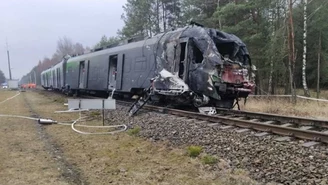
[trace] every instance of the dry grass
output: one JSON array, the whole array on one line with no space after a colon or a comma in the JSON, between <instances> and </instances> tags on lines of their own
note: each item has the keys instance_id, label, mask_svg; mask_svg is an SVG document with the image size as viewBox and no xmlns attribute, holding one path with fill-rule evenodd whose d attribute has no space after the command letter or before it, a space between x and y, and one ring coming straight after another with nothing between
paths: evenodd
<instances>
[{"instance_id":1,"label":"dry grass","mask_svg":"<svg viewBox=\"0 0 328 185\"><path fill-rule=\"evenodd\" d=\"M13 91L2 89L0 89L0 102L3 101L8 98L14 96L17 92L18 91Z\"/></svg>"},{"instance_id":2,"label":"dry grass","mask_svg":"<svg viewBox=\"0 0 328 185\"><path fill-rule=\"evenodd\" d=\"M13 185L28 184L47 184L51 185L64 184L68 184L60 178L60 173L58 172L55 160L51 158L47 152L44 144L40 139L36 128L35 121L20 119L0 117L0 162L0 184L9 184ZM13 114L26 116L30 116L29 110L26 106L22 96L20 95L0 105L0 114ZM14 91L0 91L0 101L10 97L17 93Z\"/></svg>"},{"instance_id":3,"label":"dry grass","mask_svg":"<svg viewBox=\"0 0 328 185\"><path fill-rule=\"evenodd\" d=\"M221 170L211 171L206 169L200 158L191 158L185 155L185 149L180 149L168 147L165 143L156 143L150 142L138 137L131 136L126 133L111 135L96 135L98 136L83 135L73 132L69 126L53 125L46 127L47 131L61 148L67 161L80 169L82 174L90 184L171 184L180 185L191 184L205 185L212 184L256 184L256 182L250 179L247 173L236 173L230 169L228 165L223 165L225 161L221 159L217 164ZM57 120L69 120L77 118L77 114L52 114L56 110L65 110L66 108L62 104L56 103L42 95L34 93L29 93L29 99L40 114L46 117L50 117ZM101 125L101 121L92 120L87 125Z\"/></svg>"},{"instance_id":4,"label":"dry grass","mask_svg":"<svg viewBox=\"0 0 328 185\"><path fill-rule=\"evenodd\" d=\"M249 97L247 101L246 105L241 105L241 110L270 113L274 114L278 114L292 116L296 116L313 118L324 119L328 119L328 102L320 102L309 100L297 99L296 106L291 103L289 98L281 98L277 97L267 98L259 98Z\"/></svg>"},{"instance_id":5,"label":"dry grass","mask_svg":"<svg viewBox=\"0 0 328 185\"><path fill-rule=\"evenodd\" d=\"M321 90L319 96L320 99L328 99L328 90ZM312 98L316 98L317 96L317 94L316 90L312 89L309 89L310 95ZM302 89L296 89L296 94L302 96L304 96L304 90ZM284 94L284 90L283 88L279 88L276 90L276 94L282 94L280 95Z\"/></svg>"}]
</instances>

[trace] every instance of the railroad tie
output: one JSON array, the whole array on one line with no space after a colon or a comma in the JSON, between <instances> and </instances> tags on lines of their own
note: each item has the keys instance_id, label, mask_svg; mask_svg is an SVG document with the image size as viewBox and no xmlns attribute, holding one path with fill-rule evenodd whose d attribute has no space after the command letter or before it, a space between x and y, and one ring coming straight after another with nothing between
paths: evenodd
<instances>
[{"instance_id":1,"label":"railroad tie","mask_svg":"<svg viewBox=\"0 0 328 185\"><path fill-rule=\"evenodd\" d=\"M283 136L285 137L279 137L273 140L281 142L284 141L288 141L292 138L288 136Z\"/></svg>"},{"instance_id":2,"label":"railroad tie","mask_svg":"<svg viewBox=\"0 0 328 185\"><path fill-rule=\"evenodd\" d=\"M225 129L235 128L233 127L235 126L232 126L228 125L230 126L225 126L219 128L226 130Z\"/></svg>"},{"instance_id":3,"label":"railroad tie","mask_svg":"<svg viewBox=\"0 0 328 185\"><path fill-rule=\"evenodd\" d=\"M262 137L270 134L267 132L262 132L254 134L254 136L258 137Z\"/></svg>"},{"instance_id":4,"label":"railroad tie","mask_svg":"<svg viewBox=\"0 0 328 185\"><path fill-rule=\"evenodd\" d=\"M197 120L195 119L190 119L186 120L186 122L195 122Z\"/></svg>"},{"instance_id":5,"label":"railroad tie","mask_svg":"<svg viewBox=\"0 0 328 185\"><path fill-rule=\"evenodd\" d=\"M309 130L313 128L312 126L303 126L299 128L302 130Z\"/></svg>"},{"instance_id":6,"label":"railroad tie","mask_svg":"<svg viewBox=\"0 0 328 185\"><path fill-rule=\"evenodd\" d=\"M188 119L185 117L177 117L179 118L175 118L178 120Z\"/></svg>"},{"instance_id":7,"label":"railroad tie","mask_svg":"<svg viewBox=\"0 0 328 185\"><path fill-rule=\"evenodd\" d=\"M199 121L201 122L197 122L200 124L208 123L208 121Z\"/></svg>"},{"instance_id":8,"label":"railroad tie","mask_svg":"<svg viewBox=\"0 0 328 185\"><path fill-rule=\"evenodd\" d=\"M245 128L247 129L240 129L235 132L240 133L246 132L251 130L249 129Z\"/></svg>"},{"instance_id":9,"label":"railroad tie","mask_svg":"<svg viewBox=\"0 0 328 185\"><path fill-rule=\"evenodd\" d=\"M210 127L218 126L221 124L217 123L210 123L206 125Z\"/></svg>"},{"instance_id":10,"label":"railroad tie","mask_svg":"<svg viewBox=\"0 0 328 185\"><path fill-rule=\"evenodd\" d=\"M267 121L263 122L263 124L272 124L276 122L277 121Z\"/></svg>"},{"instance_id":11,"label":"railroad tie","mask_svg":"<svg viewBox=\"0 0 328 185\"><path fill-rule=\"evenodd\" d=\"M237 117L232 119L239 120L245 120L247 118L245 117Z\"/></svg>"},{"instance_id":12,"label":"railroad tie","mask_svg":"<svg viewBox=\"0 0 328 185\"><path fill-rule=\"evenodd\" d=\"M285 127L289 127L293 125L294 124L288 123L284 124L279 126Z\"/></svg>"},{"instance_id":13,"label":"railroad tie","mask_svg":"<svg viewBox=\"0 0 328 185\"><path fill-rule=\"evenodd\" d=\"M310 147L321 143L319 142L312 141L304 143L301 145L305 147Z\"/></svg>"}]
</instances>

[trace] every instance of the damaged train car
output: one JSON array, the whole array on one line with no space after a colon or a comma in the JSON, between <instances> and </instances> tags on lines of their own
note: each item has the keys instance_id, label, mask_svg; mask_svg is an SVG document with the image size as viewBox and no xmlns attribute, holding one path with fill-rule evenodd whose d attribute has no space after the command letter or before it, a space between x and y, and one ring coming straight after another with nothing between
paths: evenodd
<instances>
[{"instance_id":1,"label":"damaged train car","mask_svg":"<svg viewBox=\"0 0 328 185\"><path fill-rule=\"evenodd\" d=\"M128 40L124 43L109 46L90 53L74 57L66 58L60 63L42 73L42 86L46 89L57 89L69 94L89 93L93 94L98 93L113 94L117 97L132 98L135 94L139 97L130 109L130 115L135 114L147 101L163 103L167 105L191 105L195 107L211 107L232 108L237 98L246 98L253 90L255 85L250 57L245 45L239 38L231 34L193 24L173 31L165 32L143 40Z\"/></svg>"},{"instance_id":2,"label":"damaged train car","mask_svg":"<svg viewBox=\"0 0 328 185\"><path fill-rule=\"evenodd\" d=\"M154 52L156 65L156 77L152 79L152 85L147 92L148 96L143 97L131 107L130 114L134 114L148 99L157 100L179 104L191 104L197 107L209 107L232 108L235 100L238 104L238 98L246 98L254 89L254 73L252 73L252 66L248 51L245 45L239 38L234 35L225 33L217 30L200 26L187 26L187 27L162 34L159 38Z\"/></svg>"}]
</instances>

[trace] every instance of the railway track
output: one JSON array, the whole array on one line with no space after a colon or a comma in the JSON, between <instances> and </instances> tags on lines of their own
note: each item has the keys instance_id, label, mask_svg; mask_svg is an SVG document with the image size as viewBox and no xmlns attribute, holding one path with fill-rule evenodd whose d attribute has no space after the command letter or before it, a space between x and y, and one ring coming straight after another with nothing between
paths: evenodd
<instances>
[{"instance_id":1,"label":"railway track","mask_svg":"<svg viewBox=\"0 0 328 185\"><path fill-rule=\"evenodd\" d=\"M193 119L205 121L215 123L221 123L225 125L239 127L243 128L246 132L249 128L260 132L255 135L258 136L264 136L270 134L275 134L285 136L277 139L280 141L287 140L293 137L301 139L310 140L310 142L306 142L302 145L307 146L311 146L320 143L324 143L328 144L328 120L324 120L281 115L244 111L222 109L218 108L217 110L218 114L214 115L207 115L194 112L162 107L150 105L146 105L141 109L174 115L184 117L187 119ZM132 102L117 100L116 103L126 106L131 106ZM82 96L85 98L97 98L90 96Z\"/></svg>"},{"instance_id":2,"label":"railway track","mask_svg":"<svg viewBox=\"0 0 328 185\"><path fill-rule=\"evenodd\" d=\"M287 140L293 137L301 139L310 140L310 141L303 144L305 146L311 146L319 143L320 142L324 143L328 143L328 120L323 120L279 115L253 112L232 110L222 109L217 109L218 114L214 115L207 115L194 112L168 108L149 105L145 105L142 109L153 111L174 115L185 117L188 119L193 119L216 123L220 123L231 126L235 126L239 127L244 128L244 131L248 131L248 129L251 129L262 132L256 134L256 136L263 136L267 135L271 133L279 135L288 136L284 137L278 138L279 141ZM117 101L117 103L128 106L132 104L130 103L121 101Z\"/></svg>"}]
</instances>

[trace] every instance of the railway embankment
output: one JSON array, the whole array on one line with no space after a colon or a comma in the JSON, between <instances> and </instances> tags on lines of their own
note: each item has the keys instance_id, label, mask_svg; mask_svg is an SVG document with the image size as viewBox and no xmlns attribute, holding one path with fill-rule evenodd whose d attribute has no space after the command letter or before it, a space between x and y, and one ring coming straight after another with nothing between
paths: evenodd
<instances>
[{"instance_id":1,"label":"railway embankment","mask_svg":"<svg viewBox=\"0 0 328 185\"><path fill-rule=\"evenodd\" d=\"M292 138L292 137L285 140L279 141L280 135L271 135L259 136L257 131L232 126L228 126L223 123L215 123L182 117L145 111L141 111L138 115L134 117L132 122L125 115L128 109L125 107L121 107L116 111L108 114L110 118L116 120L123 120L130 123L129 127L140 128L140 136L156 142L169 141L170 145L174 146L185 147L190 145L194 145L202 147L206 153L210 154L226 161L225 168L233 171L236 169L246 169L253 178L262 183L275 182L285 184L328 184L328 161L326 160L328 155L328 148L326 144L321 144L308 147L301 146L308 141ZM207 167L213 170L222 169L221 165L213 165Z\"/></svg>"},{"instance_id":2,"label":"railway embankment","mask_svg":"<svg viewBox=\"0 0 328 185\"><path fill-rule=\"evenodd\" d=\"M38 125L36 121L4 117L0 117L2 135L0 144L2 149L0 153L2 159L0 165L0 182L6 184L259 184L250 178L245 170L241 169L233 170L222 157L215 160L203 151L198 157L189 157L186 147L179 145L174 146L167 140L156 142L137 136L143 133L145 129L131 131L110 135L83 135L75 132L68 126L55 124L49 125ZM68 109L64 104L67 97L50 93L46 91L38 92L28 90L1 105L0 114L11 114L34 117L50 118L60 122L74 120L79 117L78 113L60 114L54 114L55 111ZM124 123L137 127L138 117L127 120L126 111L119 106L117 110L107 112L113 115L106 118L106 125ZM97 125L102 125L101 117L97 110L82 114L88 117L87 121L78 124ZM92 132L99 131L88 128L83 129ZM2 93L0 91L0 101Z\"/></svg>"}]
</instances>

